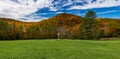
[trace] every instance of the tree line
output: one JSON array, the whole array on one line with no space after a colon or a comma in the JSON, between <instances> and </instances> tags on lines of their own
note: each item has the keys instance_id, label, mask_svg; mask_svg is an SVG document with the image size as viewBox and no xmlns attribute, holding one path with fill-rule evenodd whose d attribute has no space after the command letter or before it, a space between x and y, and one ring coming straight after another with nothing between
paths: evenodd
<instances>
[{"instance_id":1,"label":"tree line","mask_svg":"<svg viewBox=\"0 0 120 59\"><path fill-rule=\"evenodd\" d=\"M82 17L75 15L65 13L59 14L58 15L53 17L49 19L43 20L33 25L26 27L28 26L22 26L27 24L19 25L18 27L18 23L17 23L13 21L14 23L11 24L3 19L0 19L0 40L11 40L28 39L58 39L56 38L63 39L86 39L86 40L90 39L90 40L102 38L119 37L120 37L120 20L116 20L105 18L98 18L96 17L96 13L92 11L88 11L85 16L86 17Z\"/></svg>"}]
</instances>

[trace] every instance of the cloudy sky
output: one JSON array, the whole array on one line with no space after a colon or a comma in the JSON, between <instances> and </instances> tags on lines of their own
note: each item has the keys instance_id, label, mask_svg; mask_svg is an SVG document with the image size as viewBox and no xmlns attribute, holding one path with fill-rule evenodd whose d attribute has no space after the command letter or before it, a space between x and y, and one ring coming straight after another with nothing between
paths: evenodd
<instances>
[{"instance_id":1,"label":"cloudy sky","mask_svg":"<svg viewBox=\"0 0 120 59\"><path fill-rule=\"evenodd\" d=\"M5 18L11 18L23 21L31 22L32 21L38 21L49 18L56 15L57 14L62 13L66 12L64 13L69 13L81 16L84 16L87 11L90 10L94 10L96 13L98 17L107 18L120 18L120 0L0 0L0 17Z\"/></svg>"}]
</instances>

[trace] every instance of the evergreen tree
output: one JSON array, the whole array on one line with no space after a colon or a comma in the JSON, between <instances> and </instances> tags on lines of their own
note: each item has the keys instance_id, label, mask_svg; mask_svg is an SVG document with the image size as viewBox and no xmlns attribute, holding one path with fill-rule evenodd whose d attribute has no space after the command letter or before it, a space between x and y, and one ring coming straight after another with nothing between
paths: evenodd
<instances>
[{"instance_id":1,"label":"evergreen tree","mask_svg":"<svg viewBox=\"0 0 120 59\"><path fill-rule=\"evenodd\" d=\"M80 30L80 37L84 39L96 39L97 37L97 29L98 31L97 25L95 20L96 16L95 12L91 11L88 11L86 15L83 19L81 24L80 27L79 32Z\"/></svg>"}]
</instances>

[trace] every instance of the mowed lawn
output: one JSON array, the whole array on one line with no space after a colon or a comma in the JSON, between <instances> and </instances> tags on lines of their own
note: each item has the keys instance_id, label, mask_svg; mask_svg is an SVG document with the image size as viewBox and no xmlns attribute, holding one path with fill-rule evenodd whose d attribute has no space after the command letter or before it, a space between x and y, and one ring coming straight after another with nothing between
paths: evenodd
<instances>
[{"instance_id":1,"label":"mowed lawn","mask_svg":"<svg viewBox=\"0 0 120 59\"><path fill-rule=\"evenodd\" d=\"M120 59L120 40L107 40L103 41L91 40L62 40L58 41L57 38L55 41L55 39L53 40L25 40L9 41L0 41L0 59Z\"/></svg>"}]
</instances>

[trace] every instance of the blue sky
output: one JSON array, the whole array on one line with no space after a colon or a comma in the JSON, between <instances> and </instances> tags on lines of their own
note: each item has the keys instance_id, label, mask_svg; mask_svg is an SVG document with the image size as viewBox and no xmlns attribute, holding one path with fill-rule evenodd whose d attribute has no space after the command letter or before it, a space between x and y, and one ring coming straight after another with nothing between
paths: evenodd
<instances>
[{"instance_id":1,"label":"blue sky","mask_svg":"<svg viewBox=\"0 0 120 59\"><path fill-rule=\"evenodd\" d=\"M35 22L38 21L52 17L60 13L68 13L77 15L81 16L84 16L85 14L88 10L92 10L96 12L97 16L97 17L104 18L117 18L117 19L119 18L120 20L120 0L0 0L0 17L5 18L11 18L19 20L28 22L35 21Z\"/></svg>"}]
</instances>

